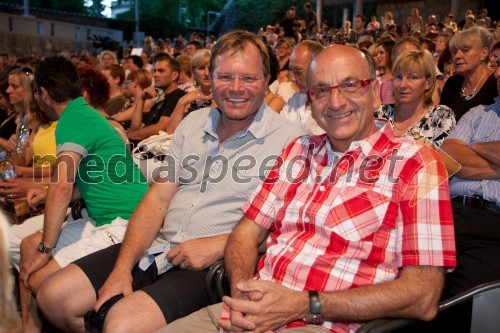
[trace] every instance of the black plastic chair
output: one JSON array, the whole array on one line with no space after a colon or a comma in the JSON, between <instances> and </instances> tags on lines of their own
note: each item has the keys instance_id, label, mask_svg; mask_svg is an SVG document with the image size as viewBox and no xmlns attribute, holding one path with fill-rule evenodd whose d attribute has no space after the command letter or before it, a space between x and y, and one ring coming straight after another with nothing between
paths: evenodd
<instances>
[{"instance_id":1,"label":"black plastic chair","mask_svg":"<svg viewBox=\"0 0 500 333\"><path fill-rule=\"evenodd\" d=\"M496 333L500 332L500 280L482 284L450 298L440 302L438 306L438 314L451 308L469 301L473 301L471 328L470 333ZM229 295L229 289L224 266L223 260L220 260L212 265L206 278L206 289L212 304L219 303L224 295ZM356 333L386 333L421 322L416 319L394 318L383 318L368 322L358 329Z\"/></svg>"},{"instance_id":2,"label":"black plastic chair","mask_svg":"<svg viewBox=\"0 0 500 333\"><path fill-rule=\"evenodd\" d=\"M438 314L453 307L471 300L473 301L472 310L471 333L495 333L500 332L500 280L482 284L450 298L440 302L438 308ZM382 333L389 332L415 324L420 321L413 319L377 319L364 324L361 328L357 330L357 333Z\"/></svg>"}]
</instances>

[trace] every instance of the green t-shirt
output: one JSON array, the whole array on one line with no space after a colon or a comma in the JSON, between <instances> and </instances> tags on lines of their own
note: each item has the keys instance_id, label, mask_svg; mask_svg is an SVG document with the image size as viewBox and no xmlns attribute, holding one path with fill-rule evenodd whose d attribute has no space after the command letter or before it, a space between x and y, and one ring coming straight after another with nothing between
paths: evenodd
<instances>
[{"instance_id":1,"label":"green t-shirt","mask_svg":"<svg viewBox=\"0 0 500 333\"><path fill-rule=\"evenodd\" d=\"M96 110L87 104L84 99L80 97L70 102L60 116L56 131L57 155L64 151L77 153L82 156L78 168L76 181L83 199L85 200L90 217L95 221L97 226L109 223L117 217L128 219L148 189L146 180L132 159L124 143L119 134L109 122Z\"/></svg>"}]
</instances>

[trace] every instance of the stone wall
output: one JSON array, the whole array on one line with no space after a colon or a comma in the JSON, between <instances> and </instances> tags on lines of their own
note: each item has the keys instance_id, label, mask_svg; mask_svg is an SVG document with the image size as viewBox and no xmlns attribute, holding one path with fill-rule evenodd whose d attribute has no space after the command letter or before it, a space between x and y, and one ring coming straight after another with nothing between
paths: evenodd
<instances>
[{"instance_id":1,"label":"stone wall","mask_svg":"<svg viewBox=\"0 0 500 333\"><path fill-rule=\"evenodd\" d=\"M45 56L53 55L63 51L77 51L90 48L87 42L83 42L59 39L49 37L27 36L10 33L0 32L0 53L6 53L17 56L23 56L30 55L35 52Z\"/></svg>"}]
</instances>

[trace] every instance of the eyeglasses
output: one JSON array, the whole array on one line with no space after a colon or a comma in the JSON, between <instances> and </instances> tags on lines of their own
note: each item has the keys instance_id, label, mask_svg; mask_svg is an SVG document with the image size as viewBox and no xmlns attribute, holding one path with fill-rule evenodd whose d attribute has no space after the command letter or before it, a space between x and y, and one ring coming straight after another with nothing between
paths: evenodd
<instances>
[{"instance_id":1,"label":"eyeglasses","mask_svg":"<svg viewBox=\"0 0 500 333\"><path fill-rule=\"evenodd\" d=\"M125 80L122 85L123 88L124 86L124 88L128 86L128 84L132 83L134 81L132 80Z\"/></svg>"},{"instance_id":2,"label":"eyeglasses","mask_svg":"<svg viewBox=\"0 0 500 333\"><path fill-rule=\"evenodd\" d=\"M363 80L358 80L348 81L335 86L330 86L316 87L306 92L311 102L319 100L323 100L329 98L331 94L334 89L338 89L340 94L344 96L351 96L356 93L362 88L367 87L374 79L365 79Z\"/></svg>"},{"instance_id":3,"label":"eyeglasses","mask_svg":"<svg viewBox=\"0 0 500 333\"><path fill-rule=\"evenodd\" d=\"M215 74L217 75L213 75L213 78L218 81L219 81L219 84L232 84L237 78L241 84L245 86L251 86L257 84L264 77L258 77L247 75L243 75L237 76L226 74Z\"/></svg>"},{"instance_id":4,"label":"eyeglasses","mask_svg":"<svg viewBox=\"0 0 500 333\"><path fill-rule=\"evenodd\" d=\"M290 79L299 79L304 71L304 69L289 69L288 71L288 75Z\"/></svg>"}]
</instances>

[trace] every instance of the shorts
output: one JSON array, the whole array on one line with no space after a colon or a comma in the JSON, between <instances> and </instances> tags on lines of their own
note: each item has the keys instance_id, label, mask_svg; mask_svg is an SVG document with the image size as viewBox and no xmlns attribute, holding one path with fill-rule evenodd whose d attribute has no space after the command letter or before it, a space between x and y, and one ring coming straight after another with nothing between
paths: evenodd
<instances>
[{"instance_id":1,"label":"shorts","mask_svg":"<svg viewBox=\"0 0 500 333\"><path fill-rule=\"evenodd\" d=\"M161 310L167 323L188 315L210 304L210 300L205 289L205 280L208 273L208 269L197 271L180 269L182 268L175 266L166 272L160 275L157 274L158 271L155 262L145 271L141 270L136 264L132 272L133 281L132 286L133 291L142 291L152 298ZM112 271L120 249L120 244L115 245L82 258L74 262L87 276L92 284L96 292L100 289Z\"/></svg>"}]
</instances>

